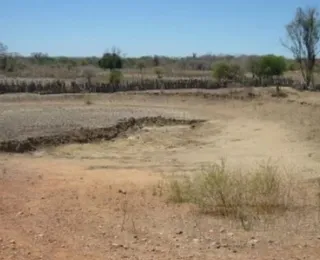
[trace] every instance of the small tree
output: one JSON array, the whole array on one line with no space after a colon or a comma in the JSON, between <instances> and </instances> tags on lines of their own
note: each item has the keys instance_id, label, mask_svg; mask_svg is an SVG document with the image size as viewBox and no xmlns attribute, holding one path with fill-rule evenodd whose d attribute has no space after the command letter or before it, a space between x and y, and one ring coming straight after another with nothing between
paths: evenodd
<instances>
[{"instance_id":1,"label":"small tree","mask_svg":"<svg viewBox=\"0 0 320 260\"><path fill-rule=\"evenodd\" d=\"M223 80L227 80L229 75L229 69L230 69L228 64L224 62L222 62L215 64L213 67L213 76L220 84Z\"/></svg>"},{"instance_id":2,"label":"small tree","mask_svg":"<svg viewBox=\"0 0 320 260\"><path fill-rule=\"evenodd\" d=\"M313 73L317 55L319 51L320 31L320 21L318 12L316 8L309 8L304 9L300 8L297 9L294 19L286 26L287 38L288 38L286 43L283 43L283 46L290 50L296 60L299 64L303 79L305 84L304 89L314 85Z\"/></svg>"},{"instance_id":3,"label":"small tree","mask_svg":"<svg viewBox=\"0 0 320 260\"><path fill-rule=\"evenodd\" d=\"M258 78L259 80L259 82L261 82L262 76L261 61L260 63L261 59L260 57L253 57L249 59L248 65L248 69L252 74L252 78Z\"/></svg>"},{"instance_id":4,"label":"small tree","mask_svg":"<svg viewBox=\"0 0 320 260\"><path fill-rule=\"evenodd\" d=\"M112 52L108 52L104 53L102 57L98 62L99 67L103 69L108 69L110 70L109 79L109 83L117 85L120 84L122 75L120 70L123 66L123 60L120 54L120 51L113 48Z\"/></svg>"},{"instance_id":5,"label":"small tree","mask_svg":"<svg viewBox=\"0 0 320 260\"><path fill-rule=\"evenodd\" d=\"M263 78L269 78L273 76L279 76L283 74L286 69L286 62L285 58L281 56L271 55L267 55L263 56L254 58L251 58L249 62L249 69L253 76L253 78L258 78L259 80L260 85L261 83Z\"/></svg>"},{"instance_id":6,"label":"small tree","mask_svg":"<svg viewBox=\"0 0 320 260\"><path fill-rule=\"evenodd\" d=\"M121 69L123 66L123 60L120 54L120 52L113 49L112 52L108 52L104 53L102 57L98 62L99 67L100 67L103 69L108 69L112 71L112 70Z\"/></svg>"},{"instance_id":7,"label":"small tree","mask_svg":"<svg viewBox=\"0 0 320 260\"><path fill-rule=\"evenodd\" d=\"M156 67L160 66L160 59L156 54L153 58L153 65Z\"/></svg>"},{"instance_id":8,"label":"small tree","mask_svg":"<svg viewBox=\"0 0 320 260\"><path fill-rule=\"evenodd\" d=\"M261 57L259 63L261 64L259 65L260 71L260 75L266 78L270 78L274 76L281 76L284 72L286 69L286 62L285 58L281 56L270 55L266 55ZM279 84L277 84L276 88L278 95L280 92L280 88Z\"/></svg>"},{"instance_id":9,"label":"small tree","mask_svg":"<svg viewBox=\"0 0 320 260\"><path fill-rule=\"evenodd\" d=\"M7 58L7 48L8 50L7 46L0 42L0 70L5 70L7 66L6 64Z\"/></svg>"},{"instance_id":10,"label":"small tree","mask_svg":"<svg viewBox=\"0 0 320 260\"><path fill-rule=\"evenodd\" d=\"M33 52L35 53L31 53L31 56L35 63L42 65L46 63L49 59L49 58L48 54L40 52ZM62 61L61 63L63 63Z\"/></svg>"},{"instance_id":11,"label":"small tree","mask_svg":"<svg viewBox=\"0 0 320 260\"><path fill-rule=\"evenodd\" d=\"M240 79L243 75L243 71L241 69L240 65L236 64L230 64L229 67L229 73L228 77L230 80L239 81Z\"/></svg>"},{"instance_id":12,"label":"small tree","mask_svg":"<svg viewBox=\"0 0 320 260\"><path fill-rule=\"evenodd\" d=\"M143 69L147 68L146 67L145 63L143 61L139 61L137 65L137 67L138 67L140 71L141 80L142 82L143 74Z\"/></svg>"},{"instance_id":13,"label":"small tree","mask_svg":"<svg viewBox=\"0 0 320 260\"><path fill-rule=\"evenodd\" d=\"M0 55L2 55L6 53L8 48L8 47L1 42L0 43Z\"/></svg>"},{"instance_id":14,"label":"small tree","mask_svg":"<svg viewBox=\"0 0 320 260\"><path fill-rule=\"evenodd\" d=\"M122 79L122 75L121 71L117 70L112 70L109 75L109 83L113 85L118 85L120 84Z\"/></svg>"},{"instance_id":15,"label":"small tree","mask_svg":"<svg viewBox=\"0 0 320 260\"><path fill-rule=\"evenodd\" d=\"M261 57L259 63L260 63L259 67L260 69L259 73L266 77L279 76L283 74L286 69L286 62L285 58L281 56L271 55L266 55Z\"/></svg>"},{"instance_id":16,"label":"small tree","mask_svg":"<svg viewBox=\"0 0 320 260\"><path fill-rule=\"evenodd\" d=\"M159 80L162 79L163 75L163 70L160 68L156 68L154 71L157 76L157 77Z\"/></svg>"},{"instance_id":17,"label":"small tree","mask_svg":"<svg viewBox=\"0 0 320 260\"><path fill-rule=\"evenodd\" d=\"M86 78L89 90L90 89L91 89L93 90L91 91L96 92L96 88L92 89L92 78L94 78L96 76L96 72L95 72L94 68L93 68L87 67L89 68L85 68L82 72L82 76Z\"/></svg>"},{"instance_id":18,"label":"small tree","mask_svg":"<svg viewBox=\"0 0 320 260\"><path fill-rule=\"evenodd\" d=\"M238 81L241 77L242 76L242 72L240 66L237 64L230 64L225 62L221 62L216 64L213 66L213 77L218 80L219 83L225 82L228 80L234 81Z\"/></svg>"}]
</instances>

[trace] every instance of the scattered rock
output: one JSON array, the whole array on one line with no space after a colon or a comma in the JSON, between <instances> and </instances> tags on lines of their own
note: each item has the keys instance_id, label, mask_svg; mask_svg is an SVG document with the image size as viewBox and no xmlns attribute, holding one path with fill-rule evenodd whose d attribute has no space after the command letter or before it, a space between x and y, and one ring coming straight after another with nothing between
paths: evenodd
<instances>
[{"instance_id":1,"label":"scattered rock","mask_svg":"<svg viewBox=\"0 0 320 260\"><path fill-rule=\"evenodd\" d=\"M127 193L127 192L121 189L119 189L118 192L119 193L126 195Z\"/></svg>"},{"instance_id":2,"label":"scattered rock","mask_svg":"<svg viewBox=\"0 0 320 260\"><path fill-rule=\"evenodd\" d=\"M225 233L227 231L223 228L220 228L220 233Z\"/></svg>"},{"instance_id":3,"label":"scattered rock","mask_svg":"<svg viewBox=\"0 0 320 260\"><path fill-rule=\"evenodd\" d=\"M273 244L274 242L274 240L268 240L269 245L270 244Z\"/></svg>"},{"instance_id":4,"label":"scattered rock","mask_svg":"<svg viewBox=\"0 0 320 260\"><path fill-rule=\"evenodd\" d=\"M251 239L248 241L248 245L252 247L256 247L255 246L259 241L256 239Z\"/></svg>"},{"instance_id":5,"label":"scattered rock","mask_svg":"<svg viewBox=\"0 0 320 260\"><path fill-rule=\"evenodd\" d=\"M183 234L183 231L181 230L179 231L177 231L176 234L179 235Z\"/></svg>"},{"instance_id":6,"label":"scattered rock","mask_svg":"<svg viewBox=\"0 0 320 260\"><path fill-rule=\"evenodd\" d=\"M227 236L232 237L234 236L234 233L230 232L229 233L228 231Z\"/></svg>"},{"instance_id":7,"label":"scattered rock","mask_svg":"<svg viewBox=\"0 0 320 260\"><path fill-rule=\"evenodd\" d=\"M199 239L195 239L197 238L193 239L194 244L195 243L199 243Z\"/></svg>"},{"instance_id":8,"label":"scattered rock","mask_svg":"<svg viewBox=\"0 0 320 260\"><path fill-rule=\"evenodd\" d=\"M14 240L10 240L10 244L16 244L16 241Z\"/></svg>"},{"instance_id":9,"label":"scattered rock","mask_svg":"<svg viewBox=\"0 0 320 260\"><path fill-rule=\"evenodd\" d=\"M50 238L48 240L49 243L55 243L56 241L54 239Z\"/></svg>"},{"instance_id":10,"label":"scattered rock","mask_svg":"<svg viewBox=\"0 0 320 260\"><path fill-rule=\"evenodd\" d=\"M35 151L34 153L33 151L33 156L38 157L43 157L45 153L44 151Z\"/></svg>"},{"instance_id":11,"label":"scattered rock","mask_svg":"<svg viewBox=\"0 0 320 260\"><path fill-rule=\"evenodd\" d=\"M21 211L17 213L16 216L18 217L23 215L23 212Z\"/></svg>"},{"instance_id":12,"label":"scattered rock","mask_svg":"<svg viewBox=\"0 0 320 260\"><path fill-rule=\"evenodd\" d=\"M139 138L135 136L134 136L130 136L126 139L131 140L135 140Z\"/></svg>"},{"instance_id":13,"label":"scattered rock","mask_svg":"<svg viewBox=\"0 0 320 260\"><path fill-rule=\"evenodd\" d=\"M209 233L213 233L214 231L211 229L210 228Z\"/></svg>"},{"instance_id":14,"label":"scattered rock","mask_svg":"<svg viewBox=\"0 0 320 260\"><path fill-rule=\"evenodd\" d=\"M218 250L221 246L222 245L218 242L213 242L212 241L211 246L217 248Z\"/></svg>"},{"instance_id":15,"label":"scattered rock","mask_svg":"<svg viewBox=\"0 0 320 260\"><path fill-rule=\"evenodd\" d=\"M112 247L118 248L123 247L123 245L115 243L112 243Z\"/></svg>"}]
</instances>

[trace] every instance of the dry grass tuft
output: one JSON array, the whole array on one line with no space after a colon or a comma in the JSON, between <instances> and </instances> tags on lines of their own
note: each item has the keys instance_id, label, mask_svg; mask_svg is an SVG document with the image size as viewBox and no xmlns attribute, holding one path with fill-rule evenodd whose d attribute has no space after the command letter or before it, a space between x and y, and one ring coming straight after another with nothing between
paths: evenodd
<instances>
[{"instance_id":1,"label":"dry grass tuft","mask_svg":"<svg viewBox=\"0 0 320 260\"><path fill-rule=\"evenodd\" d=\"M288 94L284 91L278 86L275 91L273 89L271 95L273 97L284 98L288 97Z\"/></svg>"},{"instance_id":2,"label":"dry grass tuft","mask_svg":"<svg viewBox=\"0 0 320 260\"><path fill-rule=\"evenodd\" d=\"M84 103L87 105L92 105L94 103L91 95L89 94L85 94L84 97Z\"/></svg>"},{"instance_id":3,"label":"dry grass tuft","mask_svg":"<svg viewBox=\"0 0 320 260\"><path fill-rule=\"evenodd\" d=\"M250 229L253 220L258 219L263 216L284 212L295 206L294 205L293 190L295 186L289 178L279 172L278 168L269 163L261 165L258 169L244 174L240 171L231 171L226 168L224 161L219 164L214 164L204 169L201 174L197 174L193 177L185 175L180 179L173 179L168 182L169 188L169 201L177 203L191 203L196 204L202 213L235 218L241 221L242 226L246 229Z\"/></svg>"}]
</instances>

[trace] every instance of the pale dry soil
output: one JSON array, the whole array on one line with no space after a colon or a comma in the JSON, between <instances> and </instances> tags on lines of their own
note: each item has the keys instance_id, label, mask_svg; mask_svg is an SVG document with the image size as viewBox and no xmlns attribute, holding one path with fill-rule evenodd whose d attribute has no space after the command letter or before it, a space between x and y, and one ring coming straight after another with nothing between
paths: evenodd
<instances>
[{"instance_id":1,"label":"pale dry soil","mask_svg":"<svg viewBox=\"0 0 320 260\"><path fill-rule=\"evenodd\" d=\"M101 100L86 108L83 104L79 114L98 108L147 111L154 109L161 110L168 114L177 112L197 118L206 118L207 122L196 127L180 126L149 127L112 141L87 144L73 144L57 147L49 147L30 154L17 155L1 153L0 192L0 259L198 259L320 259L320 214L318 209L294 212L272 217L267 221L258 224L250 231L244 231L238 221L199 214L196 208L191 205L175 205L167 202L165 181L173 175L197 173L203 165L225 159L229 167L246 171L256 167L260 162L267 161L276 164L286 173L299 180L319 177L320 154L318 140L319 124L316 120L320 111L316 106L302 106L296 102L288 103L284 100L228 101L215 101L196 98L129 96L115 95L110 99ZM81 108L81 101L63 101L18 104L6 103L7 114L17 113L18 108L58 106L60 110L67 107ZM81 125L85 118L78 115Z\"/></svg>"}]
</instances>

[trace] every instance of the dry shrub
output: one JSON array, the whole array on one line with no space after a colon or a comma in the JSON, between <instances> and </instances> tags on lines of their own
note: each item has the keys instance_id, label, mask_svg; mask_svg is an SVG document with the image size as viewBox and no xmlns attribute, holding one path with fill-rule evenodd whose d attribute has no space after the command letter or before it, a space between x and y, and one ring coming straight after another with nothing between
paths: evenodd
<instances>
[{"instance_id":1,"label":"dry shrub","mask_svg":"<svg viewBox=\"0 0 320 260\"><path fill-rule=\"evenodd\" d=\"M293 182L278 170L278 168L268 163L262 165L255 170L244 174L240 171L231 171L226 168L224 161L219 164L214 164L203 169L201 173L193 176L184 176L180 179L173 179L168 182L169 186L169 200L176 203L182 203L186 202L196 204L203 213L235 218L239 219L245 229L248 229L253 219L258 219L259 217L286 211L295 204L292 193L294 187Z\"/></svg>"},{"instance_id":2,"label":"dry shrub","mask_svg":"<svg viewBox=\"0 0 320 260\"><path fill-rule=\"evenodd\" d=\"M85 93L87 94L84 94L84 103L87 105L92 105L94 103L92 97L89 93Z\"/></svg>"},{"instance_id":3,"label":"dry shrub","mask_svg":"<svg viewBox=\"0 0 320 260\"><path fill-rule=\"evenodd\" d=\"M283 89L278 86L277 86L275 90L271 89L271 96L273 97L284 98L288 97L288 95Z\"/></svg>"}]
</instances>

